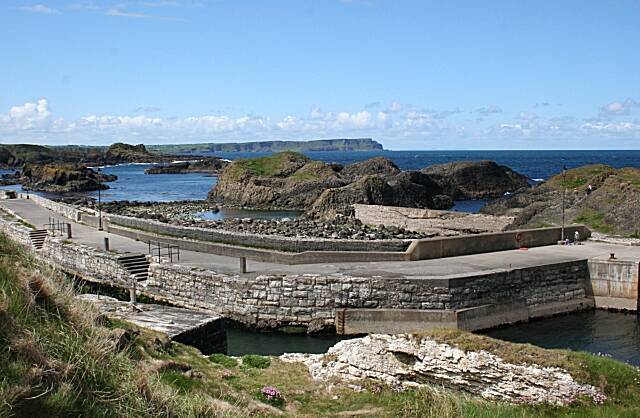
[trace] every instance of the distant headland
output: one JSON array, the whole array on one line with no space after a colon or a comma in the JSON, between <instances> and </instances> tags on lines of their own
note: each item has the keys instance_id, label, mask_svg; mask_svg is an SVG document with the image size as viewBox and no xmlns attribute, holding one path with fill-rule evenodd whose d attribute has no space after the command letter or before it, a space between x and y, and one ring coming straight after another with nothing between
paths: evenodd
<instances>
[{"instance_id":1,"label":"distant headland","mask_svg":"<svg viewBox=\"0 0 640 418\"><path fill-rule=\"evenodd\" d=\"M241 143L215 143L181 144L153 145L147 146L148 150L166 154L175 154L213 152L276 152L291 151L298 152L321 151L372 151L383 150L383 146L379 143L370 138L344 138L340 139L332 139L301 141L261 141Z\"/></svg>"}]
</instances>

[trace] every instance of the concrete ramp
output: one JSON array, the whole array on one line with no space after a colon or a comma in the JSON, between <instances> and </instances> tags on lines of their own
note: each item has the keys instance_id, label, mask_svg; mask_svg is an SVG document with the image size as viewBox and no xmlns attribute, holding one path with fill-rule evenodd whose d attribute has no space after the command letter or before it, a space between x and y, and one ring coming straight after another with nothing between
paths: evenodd
<instances>
[{"instance_id":1,"label":"concrete ramp","mask_svg":"<svg viewBox=\"0 0 640 418\"><path fill-rule=\"evenodd\" d=\"M227 339L224 318L208 313L175 307L152 304L136 304L135 308L128 302L101 295L87 294L78 296L78 298L95 304L103 315L108 317L120 319L130 322L137 326L166 334L174 341L194 346L204 354L221 353L226 353L227 347Z\"/></svg>"}]
</instances>

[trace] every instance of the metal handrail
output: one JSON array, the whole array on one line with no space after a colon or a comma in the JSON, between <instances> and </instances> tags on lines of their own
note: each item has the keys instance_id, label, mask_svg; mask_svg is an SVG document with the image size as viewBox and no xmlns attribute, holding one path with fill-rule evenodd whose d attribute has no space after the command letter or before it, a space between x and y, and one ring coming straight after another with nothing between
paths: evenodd
<instances>
[{"instance_id":1,"label":"metal handrail","mask_svg":"<svg viewBox=\"0 0 640 418\"><path fill-rule=\"evenodd\" d=\"M157 257L159 261L162 256L168 256L172 263L175 255L178 262L180 259L180 248L178 245L166 243L165 242L148 240L148 252L150 256Z\"/></svg>"},{"instance_id":2,"label":"metal handrail","mask_svg":"<svg viewBox=\"0 0 640 418\"><path fill-rule=\"evenodd\" d=\"M67 226L70 223L62 221L62 222L55 218L49 217L49 222L44 224L43 223L43 228L50 232L55 236L60 235L60 236L64 235L67 230Z\"/></svg>"}]
</instances>

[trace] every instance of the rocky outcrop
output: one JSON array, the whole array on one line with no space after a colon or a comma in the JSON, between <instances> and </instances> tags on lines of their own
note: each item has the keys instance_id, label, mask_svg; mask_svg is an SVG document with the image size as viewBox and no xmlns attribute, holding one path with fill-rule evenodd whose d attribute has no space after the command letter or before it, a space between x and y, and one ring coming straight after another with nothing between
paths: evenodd
<instances>
[{"instance_id":1,"label":"rocky outcrop","mask_svg":"<svg viewBox=\"0 0 640 418\"><path fill-rule=\"evenodd\" d=\"M348 165L340 172L343 178L353 181L368 175L387 176L393 176L399 174L401 171L394 162L386 158L380 157L375 157L370 159Z\"/></svg>"},{"instance_id":2,"label":"rocky outcrop","mask_svg":"<svg viewBox=\"0 0 640 418\"><path fill-rule=\"evenodd\" d=\"M228 161L220 158L209 158L201 160L175 162L165 165L158 165L145 170L145 174L178 174L195 173L218 174L228 165Z\"/></svg>"},{"instance_id":3,"label":"rocky outcrop","mask_svg":"<svg viewBox=\"0 0 640 418\"><path fill-rule=\"evenodd\" d=\"M110 164L131 163L136 162L140 163L145 162L151 162L159 160L160 156L157 154L150 153L143 144L133 145L122 143L114 143L105 151L104 158L105 164Z\"/></svg>"},{"instance_id":4,"label":"rocky outcrop","mask_svg":"<svg viewBox=\"0 0 640 418\"><path fill-rule=\"evenodd\" d=\"M442 206L449 208L453 202L445 196L441 196L443 190L427 176L418 172L402 172L391 176L384 176L368 175L359 179L348 185L343 187L325 190L322 194L314 203L310 212L324 216L331 216L338 213L351 215L353 204L359 204L397 206L421 208L438 208Z\"/></svg>"},{"instance_id":5,"label":"rocky outcrop","mask_svg":"<svg viewBox=\"0 0 640 418\"><path fill-rule=\"evenodd\" d=\"M562 224L562 215L563 190L564 188L565 216L566 223L583 223L593 229L607 234L632 235L640 233L640 224L638 216L638 207L640 200L640 169L630 168L614 169L608 166L599 164L580 167L569 170L564 175L560 174L554 176L546 182L531 189L522 190L510 196L493 201L480 211L487 214L512 216L515 220L510 228L550 226ZM592 191L587 191L588 185L592 185Z\"/></svg>"},{"instance_id":6,"label":"rocky outcrop","mask_svg":"<svg viewBox=\"0 0 640 418\"><path fill-rule=\"evenodd\" d=\"M99 173L87 167L76 165L25 165L20 173L21 178L20 181L25 189L59 193L90 191L108 189L109 187L104 183L116 180L117 176Z\"/></svg>"},{"instance_id":7,"label":"rocky outcrop","mask_svg":"<svg viewBox=\"0 0 640 418\"><path fill-rule=\"evenodd\" d=\"M516 403L568 405L585 396L597 403L603 402L607 397L593 386L578 383L567 371L559 368L510 363L495 355L485 351L465 351L447 344L425 337L405 335L374 335L361 338L340 341L323 355L285 355L280 358L286 361L301 361L306 363L313 378L327 383L340 382L356 387L367 380L379 381L399 390L428 386L440 386L477 395L487 399Z\"/></svg>"},{"instance_id":8,"label":"rocky outcrop","mask_svg":"<svg viewBox=\"0 0 640 418\"><path fill-rule=\"evenodd\" d=\"M271 156L254 159L242 159L233 161L221 174L217 184L210 193L208 199L212 201L223 203L228 206L249 207L268 209L293 209L304 210L312 205L325 189L344 186L347 182L343 180L331 165L313 161L301 154L289 152L285 152Z\"/></svg>"},{"instance_id":9,"label":"rocky outcrop","mask_svg":"<svg viewBox=\"0 0 640 418\"><path fill-rule=\"evenodd\" d=\"M502 196L507 192L511 193L529 186L527 177L516 172L505 166L501 166L492 161L461 161L434 165L424 168L421 172L429 176L442 187L444 194L450 196L455 200L481 199L496 198Z\"/></svg>"},{"instance_id":10,"label":"rocky outcrop","mask_svg":"<svg viewBox=\"0 0 640 418\"><path fill-rule=\"evenodd\" d=\"M324 216L332 216L339 213L349 213L354 203L375 204L429 208L446 208L452 205L452 200L442 195L442 188L428 176L419 172L403 172L390 160L382 158L375 158L343 167L339 165L313 161L303 155L295 153L281 153L272 156L246 160L236 160L227 167L220 177L218 183L209 195L210 200L229 206L308 210L312 213Z\"/></svg>"}]
</instances>

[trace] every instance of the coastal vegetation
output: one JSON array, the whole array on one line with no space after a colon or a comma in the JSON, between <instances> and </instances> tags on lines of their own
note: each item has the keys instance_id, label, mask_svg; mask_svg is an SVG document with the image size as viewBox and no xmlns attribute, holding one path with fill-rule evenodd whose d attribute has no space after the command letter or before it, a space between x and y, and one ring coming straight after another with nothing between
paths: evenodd
<instances>
[{"instance_id":1,"label":"coastal vegetation","mask_svg":"<svg viewBox=\"0 0 640 418\"><path fill-rule=\"evenodd\" d=\"M0 416L55 416L128 417L163 416L198 417L286 416L457 417L586 417L637 416L640 412L640 375L637 369L611 359L567 351L544 349L498 341L460 331L435 331L424 335L466 350L486 350L512 362L558 367L568 370L577 381L594 386L608 398L601 406L586 398L565 406L518 404L489 401L476 396L435 386L398 392L380 382L369 380L357 382L363 390L357 391L336 381L331 386L312 380L305 364L282 361L278 358L252 355L236 358L217 354L207 358L194 348L169 341L166 336L136 327L124 321L110 320L100 316L88 303L77 300L66 276L43 263L2 234L0 240Z\"/></svg>"},{"instance_id":2,"label":"coastal vegetation","mask_svg":"<svg viewBox=\"0 0 640 418\"><path fill-rule=\"evenodd\" d=\"M630 167L617 169L601 164L594 164L567 170L564 174L560 173L552 177L546 182L533 188L520 190L514 195L499 199L482 209L483 213L517 217L512 228L527 227L534 227L543 223L557 225L562 224L562 210L564 201L566 223L583 223L600 233L627 236L636 236L640 230L640 169Z\"/></svg>"}]
</instances>

